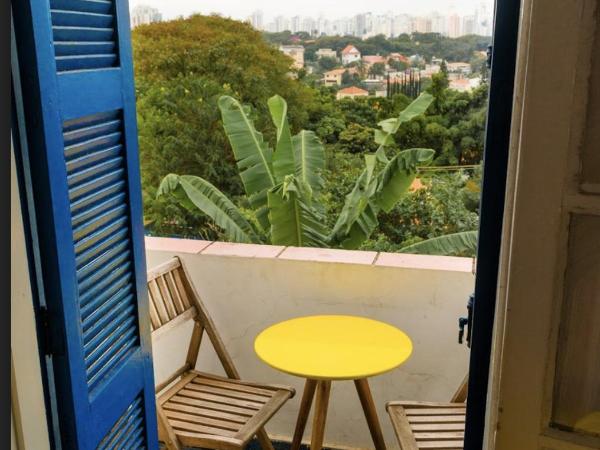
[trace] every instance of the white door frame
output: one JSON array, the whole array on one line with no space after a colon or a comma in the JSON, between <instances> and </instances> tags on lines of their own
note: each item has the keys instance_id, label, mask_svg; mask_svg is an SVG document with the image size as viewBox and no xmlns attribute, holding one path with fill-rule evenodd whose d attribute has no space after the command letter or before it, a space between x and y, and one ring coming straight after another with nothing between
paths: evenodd
<instances>
[{"instance_id":1,"label":"white door frame","mask_svg":"<svg viewBox=\"0 0 600 450\"><path fill-rule=\"evenodd\" d=\"M595 27L598 21L600 0L524 0L522 12L515 84L515 97L505 212L505 225L498 288L498 297L490 387L488 393L488 412L486 432L486 448L504 450L554 449L561 450L597 448L598 441L549 428L556 352L566 257L569 218L572 213L600 214L600 196L582 192L579 182L580 154L585 132L592 124L586 123Z\"/></svg>"}]
</instances>

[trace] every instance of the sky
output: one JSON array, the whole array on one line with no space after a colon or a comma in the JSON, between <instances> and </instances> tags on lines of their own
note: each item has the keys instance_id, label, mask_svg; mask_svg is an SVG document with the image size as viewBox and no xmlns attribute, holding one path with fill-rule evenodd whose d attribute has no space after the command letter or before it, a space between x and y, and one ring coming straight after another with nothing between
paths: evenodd
<instances>
[{"instance_id":1,"label":"sky","mask_svg":"<svg viewBox=\"0 0 600 450\"><path fill-rule=\"evenodd\" d=\"M476 7L482 3L491 9L493 4L492 0L385 0L377 2L377 6L370 6L363 0L303 0L297 1L283 0L130 0L131 9L139 4L151 6L160 10L166 20L174 18L180 15L186 16L195 12L205 14L216 12L238 19L246 19L254 10L261 9L264 14L264 20L268 22L278 15L289 17L299 15L317 17L321 14L328 18L343 18L366 12L379 13L385 13L389 11L414 15L426 14L433 11L444 13L452 11L461 14L472 14Z\"/></svg>"}]
</instances>

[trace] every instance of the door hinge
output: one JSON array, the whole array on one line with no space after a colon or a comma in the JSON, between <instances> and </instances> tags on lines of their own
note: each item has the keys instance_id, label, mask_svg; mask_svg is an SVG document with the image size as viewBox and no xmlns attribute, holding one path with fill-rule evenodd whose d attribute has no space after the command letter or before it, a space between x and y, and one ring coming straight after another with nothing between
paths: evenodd
<instances>
[{"instance_id":1,"label":"door hinge","mask_svg":"<svg viewBox=\"0 0 600 450\"><path fill-rule=\"evenodd\" d=\"M493 46L491 45L489 45L487 49L487 52L486 65L488 69L491 69L492 64L492 60Z\"/></svg>"}]
</instances>

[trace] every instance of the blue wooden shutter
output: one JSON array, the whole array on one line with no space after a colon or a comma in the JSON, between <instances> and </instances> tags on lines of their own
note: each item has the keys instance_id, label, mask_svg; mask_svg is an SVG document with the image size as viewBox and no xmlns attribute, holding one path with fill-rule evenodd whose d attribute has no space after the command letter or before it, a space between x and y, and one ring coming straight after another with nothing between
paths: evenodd
<instances>
[{"instance_id":1,"label":"blue wooden shutter","mask_svg":"<svg viewBox=\"0 0 600 450\"><path fill-rule=\"evenodd\" d=\"M16 0L12 3L28 145L34 207L36 213L43 285L48 309L49 336L62 448L93 449L157 448L155 404L148 309L135 107L128 6L127 0Z\"/></svg>"}]
</instances>

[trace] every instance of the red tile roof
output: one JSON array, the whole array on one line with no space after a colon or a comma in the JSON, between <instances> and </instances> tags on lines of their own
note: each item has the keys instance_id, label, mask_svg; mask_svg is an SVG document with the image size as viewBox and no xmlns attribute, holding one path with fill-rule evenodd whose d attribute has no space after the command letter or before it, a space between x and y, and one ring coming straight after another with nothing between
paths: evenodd
<instances>
[{"instance_id":1,"label":"red tile roof","mask_svg":"<svg viewBox=\"0 0 600 450\"><path fill-rule=\"evenodd\" d=\"M350 44L349 44L342 50L342 54L359 53L360 53L358 49L352 45Z\"/></svg>"},{"instance_id":2,"label":"red tile roof","mask_svg":"<svg viewBox=\"0 0 600 450\"><path fill-rule=\"evenodd\" d=\"M385 57L378 55L367 55L362 57L363 61L367 64L384 63L384 65L387 61Z\"/></svg>"},{"instance_id":3,"label":"red tile roof","mask_svg":"<svg viewBox=\"0 0 600 450\"><path fill-rule=\"evenodd\" d=\"M368 91L362 89L355 86L352 86L347 88L342 89L337 93L345 94L364 95L368 95Z\"/></svg>"}]
</instances>

